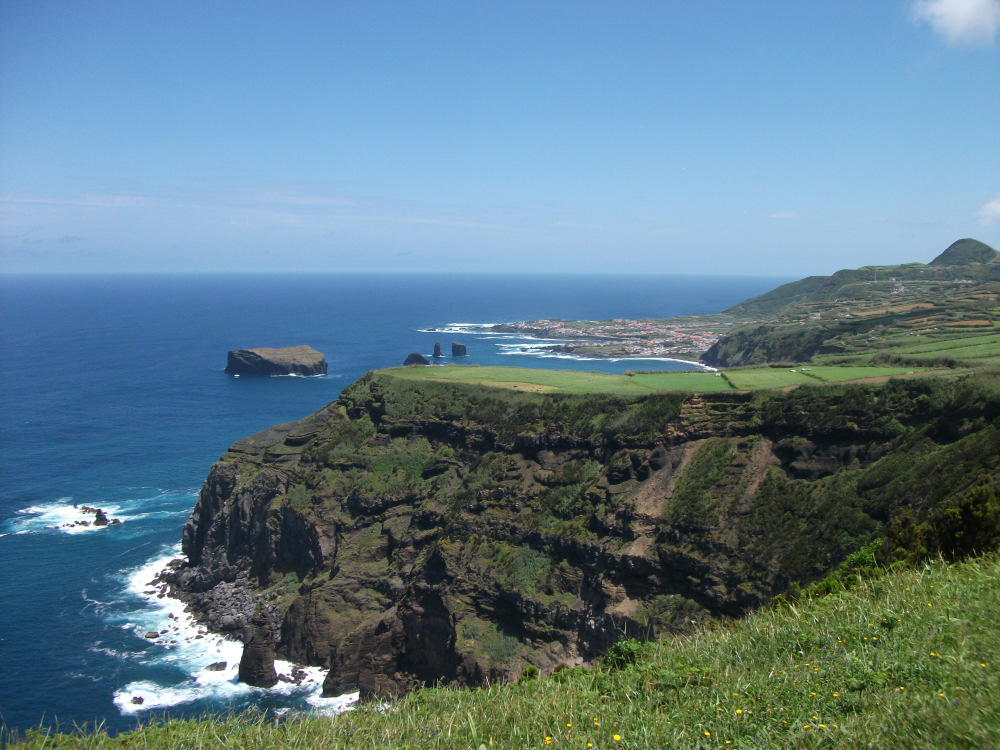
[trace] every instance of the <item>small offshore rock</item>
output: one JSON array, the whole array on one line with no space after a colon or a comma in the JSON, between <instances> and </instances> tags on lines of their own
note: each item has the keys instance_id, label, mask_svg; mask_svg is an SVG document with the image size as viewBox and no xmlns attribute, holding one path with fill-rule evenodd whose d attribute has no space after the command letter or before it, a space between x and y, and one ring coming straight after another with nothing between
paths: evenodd
<instances>
[{"instance_id":1,"label":"small offshore rock","mask_svg":"<svg viewBox=\"0 0 1000 750\"><path fill-rule=\"evenodd\" d=\"M465 344L460 343L456 342L452 342L451 346L452 352L452 357L458 357L467 356L467 348Z\"/></svg>"},{"instance_id":2,"label":"small offshore rock","mask_svg":"<svg viewBox=\"0 0 1000 750\"><path fill-rule=\"evenodd\" d=\"M443 357L440 341L436 341L434 345L433 356L435 358L439 358Z\"/></svg>"},{"instance_id":3,"label":"small offshore rock","mask_svg":"<svg viewBox=\"0 0 1000 750\"><path fill-rule=\"evenodd\" d=\"M106 526L109 524L109 520L107 516L103 510L98 507L96 510L94 522L93 522L95 526Z\"/></svg>"},{"instance_id":4,"label":"small offshore rock","mask_svg":"<svg viewBox=\"0 0 1000 750\"><path fill-rule=\"evenodd\" d=\"M159 632L155 631L149 631L145 633L144 637L148 639L158 639L160 634Z\"/></svg>"},{"instance_id":5,"label":"small offshore rock","mask_svg":"<svg viewBox=\"0 0 1000 750\"><path fill-rule=\"evenodd\" d=\"M430 361L428 358L418 352L413 352L407 356L403 363L404 366L417 365L429 365Z\"/></svg>"},{"instance_id":6,"label":"small offshore rock","mask_svg":"<svg viewBox=\"0 0 1000 750\"><path fill-rule=\"evenodd\" d=\"M140 696L132 696L131 701L132 704L138 705L142 705L144 702L144 698Z\"/></svg>"},{"instance_id":7,"label":"small offshore rock","mask_svg":"<svg viewBox=\"0 0 1000 750\"><path fill-rule=\"evenodd\" d=\"M263 606L258 605L251 620L249 628L250 633L249 638L245 644L239 666L239 681L257 687L270 688L279 681L274 664L274 632L269 615Z\"/></svg>"},{"instance_id":8,"label":"small offshore rock","mask_svg":"<svg viewBox=\"0 0 1000 750\"><path fill-rule=\"evenodd\" d=\"M219 661L208 665L203 669L206 671L224 671L228 666L226 661Z\"/></svg>"}]
</instances>

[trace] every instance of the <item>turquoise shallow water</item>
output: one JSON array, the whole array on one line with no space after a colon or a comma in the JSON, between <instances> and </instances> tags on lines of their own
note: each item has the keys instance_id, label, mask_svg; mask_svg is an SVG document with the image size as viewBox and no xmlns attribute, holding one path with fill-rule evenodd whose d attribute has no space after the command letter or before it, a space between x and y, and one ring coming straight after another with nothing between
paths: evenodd
<instances>
[{"instance_id":1,"label":"turquoise shallow water","mask_svg":"<svg viewBox=\"0 0 1000 750\"><path fill-rule=\"evenodd\" d=\"M713 312L774 287L787 279L714 277L394 275L117 276L0 276L0 448L4 456L0 476L0 717L10 728L103 721L116 732L162 714L187 715L257 706L277 711L330 706L316 697L317 683L267 693L235 684L232 672L206 673L202 667L223 657L232 663L233 645L193 636L177 607L142 592L154 568L175 555L181 529L212 462L236 440L268 426L301 418L336 398L343 388L370 369L398 365L411 350L430 353L437 338L447 352L454 337L469 344L468 364L505 364L610 371L685 367L674 362L594 362L506 353L523 341L423 332L454 323L487 323L543 318L635 318ZM223 372L228 349L308 343L326 354L331 373L321 378L232 378ZM124 523L103 530L64 526L83 517L72 504L101 506ZM168 629L165 646L141 637L148 629Z\"/></svg>"}]
</instances>

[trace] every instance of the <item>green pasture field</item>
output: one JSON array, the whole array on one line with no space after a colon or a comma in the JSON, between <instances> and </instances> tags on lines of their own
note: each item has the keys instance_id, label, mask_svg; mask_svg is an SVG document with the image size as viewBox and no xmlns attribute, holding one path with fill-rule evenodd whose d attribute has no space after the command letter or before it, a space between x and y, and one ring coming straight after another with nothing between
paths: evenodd
<instances>
[{"instance_id":1,"label":"green pasture field","mask_svg":"<svg viewBox=\"0 0 1000 750\"><path fill-rule=\"evenodd\" d=\"M632 375L616 375L600 373L504 367L448 366L395 368L391 371L394 376L412 380L473 383L529 392L602 393L621 395L639 395L655 392L676 391L709 392L778 388L823 382L838 383L871 378L909 374L922 369L910 367L816 366L803 368L747 368L727 370L720 374L704 371L639 373Z\"/></svg>"},{"instance_id":2,"label":"green pasture field","mask_svg":"<svg viewBox=\"0 0 1000 750\"><path fill-rule=\"evenodd\" d=\"M931 358L938 356L945 356L957 359L1000 360L1000 336L990 336L986 337L972 337L964 339L942 341L936 346L931 344L899 348L893 351L902 356Z\"/></svg>"},{"instance_id":3,"label":"green pasture field","mask_svg":"<svg viewBox=\"0 0 1000 750\"><path fill-rule=\"evenodd\" d=\"M995 345L1000 351L1000 334L992 333L991 334L948 338L918 344L904 345L896 349L899 353L908 355L915 354L945 352L951 354L953 350L986 345Z\"/></svg>"},{"instance_id":4,"label":"green pasture field","mask_svg":"<svg viewBox=\"0 0 1000 750\"><path fill-rule=\"evenodd\" d=\"M619 395L638 395L666 391L690 391L707 392L731 389L725 379L707 371L648 373L632 375L615 375L602 373L491 366L484 367L449 365L447 366L398 368L391 370L394 376L412 380L471 383L534 392L589 393L603 393Z\"/></svg>"},{"instance_id":5,"label":"green pasture field","mask_svg":"<svg viewBox=\"0 0 1000 750\"><path fill-rule=\"evenodd\" d=\"M824 366L820 367L812 367L807 373L826 382L836 383L882 377L888 377L906 375L927 371L923 368L917 367L883 366Z\"/></svg>"},{"instance_id":6,"label":"green pasture field","mask_svg":"<svg viewBox=\"0 0 1000 750\"><path fill-rule=\"evenodd\" d=\"M1000 358L1000 339L991 343L957 348L946 351L948 355L960 359L996 359Z\"/></svg>"}]
</instances>

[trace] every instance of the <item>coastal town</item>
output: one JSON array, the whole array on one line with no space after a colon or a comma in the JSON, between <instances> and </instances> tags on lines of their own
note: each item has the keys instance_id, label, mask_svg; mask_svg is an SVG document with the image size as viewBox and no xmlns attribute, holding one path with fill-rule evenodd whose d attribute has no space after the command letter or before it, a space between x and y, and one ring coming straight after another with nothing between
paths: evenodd
<instances>
[{"instance_id":1,"label":"coastal town","mask_svg":"<svg viewBox=\"0 0 1000 750\"><path fill-rule=\"evenodd\" d=\"M493 325L488 330L499 333L514 333L541 339L565 340L565 342L540 347L550 351L580 356L610 358L653 358L664 357L686 359L695 359L710 348L729 328L740 323L692 316L683 318L661 319L618 319L603 321L576 320L572 321L548 319Z\"/></svg>"}]
</instances>

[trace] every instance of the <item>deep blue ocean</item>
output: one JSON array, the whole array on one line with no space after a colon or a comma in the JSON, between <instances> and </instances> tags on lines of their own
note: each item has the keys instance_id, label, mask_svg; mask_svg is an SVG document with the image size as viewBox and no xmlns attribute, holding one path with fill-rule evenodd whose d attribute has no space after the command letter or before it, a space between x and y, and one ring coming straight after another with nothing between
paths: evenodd
<instances>
[{"instance_id":1,"label":"deep blue ocean","mask_svg":"<svg viewBox=\"0 0 1000 750\"><path fill-rule=\"evenodd\" d=\"M539 356L525 339L427 332L427 328L545 318L638 318L716 312L788 280L756 277L525 275L244 275L0 276L0 719L10 728L103 723L115 732L158 718L259 707L277 711L332 707L317 695L322 672L314 669L307 683L264 692L234 682L240 646L198 633L176 602L157 598L145 583L179 550L181 530L210 466L234 441L274 424L302 418L335 399L344 387L371 369L399 365L410 351L430 352L438 338L447 354L453 339L468 344L467 364L497 364L622 372L628 369L683 369L690 366L668 361L587 361ZM235 378L223 373L229 349L308 344L324 353L330 366L327 377ZM101 529L70 524L88 518L73 505L99 506L124 523ZM226 670L210 673L204 666L227 660ZM154 642L143 635L149 630L168 631Z\"/></svg>"}]
</instances>

